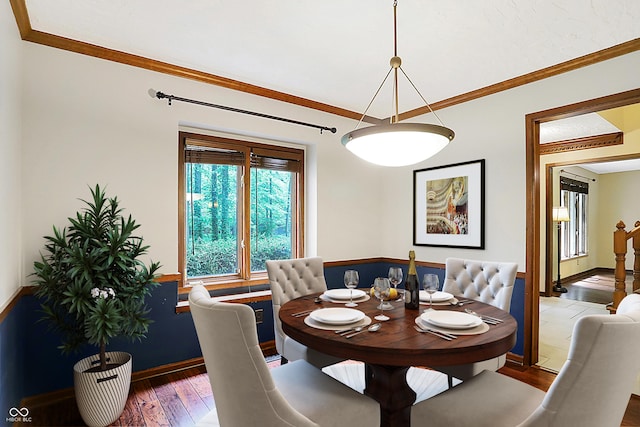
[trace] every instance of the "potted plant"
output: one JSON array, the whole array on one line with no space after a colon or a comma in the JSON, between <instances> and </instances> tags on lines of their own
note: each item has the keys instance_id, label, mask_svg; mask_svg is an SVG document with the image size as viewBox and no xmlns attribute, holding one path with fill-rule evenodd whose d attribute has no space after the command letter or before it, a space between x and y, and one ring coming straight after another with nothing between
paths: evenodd
<instances>
[{"instance_id":1,"label":"potted plant","mask_svg":"<svg viewBox=\"0 0 640 427\"><path fill-rule=\"evenodd\" d=\"M147 318L149 311L144 302L145 298L157 284L154 279L160 264L152 261L147 267L139 258L147 252L149 246L143 246L143 239L133 234L139 227L131 216L123 217L117 198L107 198L105 191L98 185L91 190L92 200L84 202L86 207L68 219L69 225L61 229L53 226L53 236L46 236L45 252L34 265L37 286L35 294L42 302L43 320L48 321L51 328L62 335L61 351L68 353L87 343L99 347L99 354L79 361L74 367L74 381L76 398L83 420L89 425L108 425L117 419L123 411L129 390L131 373L131 355L121 352L106 352L106 347L112 338L120 336L136 340L144 338L151 320Z\"/></svg>"}]
</instances>

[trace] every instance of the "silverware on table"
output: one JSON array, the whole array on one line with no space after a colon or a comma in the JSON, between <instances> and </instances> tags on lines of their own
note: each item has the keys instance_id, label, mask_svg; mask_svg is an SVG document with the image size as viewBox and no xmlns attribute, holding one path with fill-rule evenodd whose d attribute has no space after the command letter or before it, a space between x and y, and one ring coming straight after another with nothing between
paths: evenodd
<instances>
[{"instance_id":1,"label":"silverware on table","mask_svg":"<svg viewBox=\"0 0 640 427\"><path fill-rule=\"evenodd\" d=\"M495 325L503 322L503 320L489 316L485 315L482 315L474 311L469 309L465 309L465 312L472 315L476 316L480 318L486 323Z\"/></svg>"},{"instance_id":2,"label":"silverware on table","mask_svg":"<svg viewBox=\"0 0 640 427\"><path fill-rule=\"evenodd\" d=\"M336 333L343 336L352 332L358 332L362 330L363 328L363 326L358 326L360 327L348 328L350 329L336 330L335 333Z\"/></svg>"},{"instance_id":3,"label":"silverware on table","mask_svg":"<svg viewBox=\"0 0 640 427\"><path fill-rule=\"evenodd\" d=\"M361 329L357 331L346 335L341 335L347 338L347 339L364 332L368 330L366 329Z\"/></svg>"},{"instance_id":4,"label":"silverware on table","mask_svg":"<svg viewBox=\"0 0 640 427\"><path fill-rule=\"evenodd\" d=\"M421 325L418 326L422 328L423 329L427 329L435 332L442 335L446 336L450 338L455 339L457 338L457 335L456 335L438 330L435 330L431 328L425 327L424 327Z\"/></svg>"},{"instance_id":5,"label":"silverware on table","mask_svg":"<svg viewBox=\"0 0 640 427\"><path fill-rule=\"evenodd\" d=\"M309 310L299 311L301 312L292 313L291 316L295 317L299 317L307 315L316 309L307 309Z\"/></svg>"},{"instance_id":6,"label":"silverware on table","mask_svg":"<svg viewBox=\"0 0 640 427\"><path fill-rule=\"evenodd\" d=\"M443 339L451 341L452 340L457 338L457 336L455 335L427 328L424 328L414 324L414 328L419 332L424 333L430 333L439 337Z\"/></svg>"}]
</instances>

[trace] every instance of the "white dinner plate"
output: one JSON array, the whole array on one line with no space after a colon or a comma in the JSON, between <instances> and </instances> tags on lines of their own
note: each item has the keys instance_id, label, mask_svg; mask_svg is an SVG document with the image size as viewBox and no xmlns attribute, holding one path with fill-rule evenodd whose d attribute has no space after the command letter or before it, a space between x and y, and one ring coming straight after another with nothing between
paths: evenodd
<instances>
[{"instance_id":1,"label":"white dinner plate","mask_svg":"<svg viewBox=\"0 0 640 427\"><path fill-rule=\"evenodd\" d=\"M325 308L312 311L309 316L315 321L327 324L338 325L343 325L357 322L361 320L365 317L364 313L358 310L347 308L337 307L339 308Z\"/></svg>"},{"instance_id":2,"label":"white dinner plate","mask_svg":"<svg viewBox=\"0 0 640 427\"><path fill-rule=\"evenodd\" d=\"M351 298L350 293L351 289L333 289L325 291L324 294L330 298L336 300L348 300ZM353 289L353 299L358 299L367 295L364 291L357 289Z\"/></svg>"},{"instance_id":3,"label":"white dinner plate","mask_svg":"<svg viewBox=\"0 0 640 427\"><path fill-rule=\"evenodd\" d=\"M449 300L453 298L453 295L447 292L440 291L436 291L433 295L432 297L432 301L435 302L444 302ZM419 294L419 300L425 302L429 302L429 295L426 291L422 290L421 290Z\"/></svg>"},{"instance_id":4,"label":"white dinner plate","mask_svg":"<svg viewBox=\"0 0 640 427\"><path fill-rule=\"evenodd\" d=\"M324 293L320 295L320 299L324 301L325 301L338 304L343 304L348 303L351 301L348 299L335 299L331 298ZM370 296L366 294L363 295L357 298L353 297L353 302L358 303L368 301L370 298Z\"/></svg>"},{"instance_id":5,"label":"white dinner plate","mask_svg":"<svg viewBox=\"0 0 640 427\"><path fill-rule=\"evenodd\" d=\"M455 311L441 310L430 310L432 311L427 311L421 314L421 319L430 324L441 327L451 329L468 329L473 328L482 324L482 319L467 313Z\"/></svg>"}]
</instances>

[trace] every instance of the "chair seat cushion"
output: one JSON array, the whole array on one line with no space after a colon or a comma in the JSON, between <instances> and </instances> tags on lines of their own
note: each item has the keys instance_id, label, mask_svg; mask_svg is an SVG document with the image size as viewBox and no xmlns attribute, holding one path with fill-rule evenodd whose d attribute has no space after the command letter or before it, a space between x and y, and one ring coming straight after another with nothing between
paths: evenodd
<instances>
[{"instance_id":1,"label":"chair seat cushion","mask_svg":"<svg viewBox=\"0 0 640 427\"><path fill-rule=\"evenodd\" d=\"M220 425L216 408L215 407L194 425L197 427L220 427Z\"/></svg>"},{"instance_id":2,"label":"chair seat cushion","mask_svg":"<svg viewBox=\"0 0 640 427\"><path fill-rule=\"evenodd\" d=\"M310 363L319 369L342 361L345 359L331 356L308 347L293 339L285 335L282 355L290 361L293 361L302 359Z\"/></svg>"},{"instance_id":3,"label":"chair seat cushion","mask_svg":"<svg viewBox=\"0 0 640 427\"><path fill-rule=\"evenodd\" d=\"M293 408L320 426L347 426L351 427L360 426L367 427L379 425L379 405L375 400L356 392L303 360L298 360L273 369L271 373L279 391ZM334 408L340 408L340 416L337 420Z\"/></svg>"},{"instance_id":4,"label":"chair seat cushion","mask_svg":"<svg viewBox=\"0 0 640 427\"><path fill-rule=\"evenodd\" d=\"M462 365L442 366L435 368L439 371L452 377L465 381L471 378L485 370L496 371L503 367L506 362L506 355L499 355L501 356L486 360Z\"/></svg>"},{"instance_id":5,"label":"chair seat cushion","mask_svg":"<svg viewBox=\"0 0 640 427\"><path fill-rule=\"evenodd\" d=\"M485 371L480 374L434 397L418 403L412 408L412 426L496 427L515 427L526 419L540 404L545 396L544 392L527 384L492 371Z\"/></svg>"},{"instance_id":6,"label":"chair seat cushion","mask_svg":"<svg viewBox=\"0 0 640 427\"><path fill-rule=\"evenodd\" d=\"M410 367L406 375L407 383L416 394L416 403L434 396L448 389L447 377L443 373L433 370L415 367ZM359 392L364 394L365 384L365 368L364 363L360 362L349 361L328 366L322 369L326 374L331 376L342 383ZM458 384L460 380L454 380L454 384Z\"/></svg>"}]
</instances>

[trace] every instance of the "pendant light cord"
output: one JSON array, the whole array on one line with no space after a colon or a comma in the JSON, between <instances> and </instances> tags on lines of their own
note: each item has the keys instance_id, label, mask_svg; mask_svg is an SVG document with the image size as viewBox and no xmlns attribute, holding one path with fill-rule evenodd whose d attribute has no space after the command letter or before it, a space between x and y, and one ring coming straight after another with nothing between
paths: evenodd
<instances>
[{"instance_id":1,"label":"pendant light cord","mask_svg":"<svg viewBox=\"0 0 640 427\"><path fill-rule=\"evenodd\" d=\"M390 60L391 67L373 96L363 113L354 130L358 130L371 106L393 70L394 74L393 95L393 113L389 120L391 124L399 122L399 97L398 70L400 70L410 84L425 104L429 110L434 115L441 126L445 126L441 119L421 93L413 82L401 67L401 59L398 55L397 19L397 0L393 1L393 52L394 56Z\"/></svg>"},{"instance_id":2,"label":"pendant light cord","mask_svg":"<svg viewBox=\"0 0 640 427\"><path fill-rule=\"evenodd\" d=\"M394 71L394 93L395 115L395 120L391 119L391 123L398 122L399 120L399 103L398 80L398 70L401 66L401 61L398 55L397 50L398 50L397 45L397 0L393 4L393 17L394 23L393 27L394 31L394 55L391 61L391 65Z\"/></svg>"}]
</instances>

